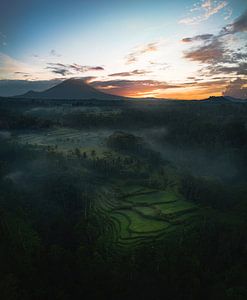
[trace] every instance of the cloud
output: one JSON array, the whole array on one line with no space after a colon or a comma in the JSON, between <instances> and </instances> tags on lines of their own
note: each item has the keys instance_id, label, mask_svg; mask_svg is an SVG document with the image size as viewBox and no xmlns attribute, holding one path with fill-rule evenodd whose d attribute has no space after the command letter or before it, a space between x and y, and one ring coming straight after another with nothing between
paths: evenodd
<instances>
[{"instance_id":1,"label":"cloud","mask_svg":"<svg viewBox=\"0 0 247 300\"><path fill-rule=\"evenodd\" d=\"M126 56L126 62L127 64L131 64L137 62L140 56L141 56L147 53L154 52L158 50L158 43L156 42L152 42L154 43L149 43L145 45L139 47L134 51L130 53Z\"/></svg>"},{"instance_id":2,"label":"cloud","mask_svg":"<svg viewBox=\"0 0 247 300\"><path fill-rule=\"evenodd\" d=\"M69 64L71 65L67 65L67 67L74 71L84 73L84 72L93 71L102 71L105 69L101 66L90 66L75 64Z\"/></svg>"},{"instance_id":3,"label":"cloud","mask_svg":"<svg viewBox=\"0 0 247 300\"><path fill-rule=\"evenodd\" d=\"M52 63L47 63L46 69L52 70L51 71L52 73L62 75L60 76L75 75L79 73L84 73L90 71L101 71L105 69L101 66L91 66L75 64L76 63L72 64Z\"/></svg>"},{"instance_id":4,"label":"cloud","mask_svg":"<svg viewBox=\"0 0 247 300\"><path fill-rule=\"evenodd\" d=\"M113 94L126 96L131 97L142 97L151 96L161 98L165 98L196 99L200 99L208 97L216 94L220 96L228 84L229 80L222 78L216 80L200 81L196 81L193 76L193 81L176 84L170 84L166 82L159 81L153 80L120 80L98 81L90 82L93 86L99 89Z\"/></svg>"},{"instance_id":5,"label":"cloud","mask_svg":"<svg viewBox=\"0 0 247 300\"><path fill-rule=\"evenodd\" d=\"M0 46L6 46L7 44L6 39L6 35L4 35L1 31L0 33Z\"/></svg>"},{"instance_id":6,"label":"cloud","mask_svg":"<svg viewBox=\"0 0 247 300\"><path fill-rule=\"evenodd\" d=\"M246 75L247 77L247 63L243 62L243 63L227 65L217 64L214 67L213 65L209 67L208 66L208 71L210 71L209 75L210 74L214 75L219 74L237 75Z\"/></svg>"},{"instance_id":7,"label":"cloud","mask_svg":"<svg viewBox=\"0 0 247 300\"><path fill-rule=\"evenodd\" d=\"M63 76L72 75L72 73L66 69L60 68L61 69L55 68L51 70L53 71L52 72L55 74L62 75Z\"/></svg>"},{"instance_id":8,"label":"cloud","mask_svg":"<svg viewBox=\"0 0 247 300\"><path fill-rule=\"evenodd\" d=\"M72 73L68 67L64 64L60 63L47 63L47 65L46 69L51 70L52 73L57 74L62 76L71 75Z\"/></svg>"},{"instance_id":9,"label":"cloud","mask_svg":"<svg viewBox=\"0 0 247 300\"><path fill-rule=\"evenodd\" d=\"M144 75L148 73L150 73L150 71L143 70L139 70L138 69L131 71L127 72L123 72L110 74L107 76L114 77L125 77L137 75Z\"/></svg>"},{"instance_id":10,"label":"cloud","mask_svg":"<svg viewBox=\"0 0 247 300\"><path fill-rule=\"evenodd\" d=\"M144 86L156 88L160 88L164 89L166 88L177 87L177 85L170 85L164 82L153 80L111 80L107 81L95 81L91 83L96 87L101 88L108 88L117 87L115 88L122 87L130 87L138 85L140 86Z\"/></svg>"},{"instance_id":11,"label":"cloud","mask_svg":"<svg viewBox=\"0 0 247 300\"><path fill-rule=\"evenodd\" d=\"M222 29L221 34L234 34L240 32L247 32L247 9L240 17L236 19L233 23L229 24Z\"/></svg>"},{"instance_id":12,"label":"cloud","mask_svg":"<svg viewBox=\"0 0 247 300\"><path fill-rule=\"evenodd\" d=\"M156 70L166 70L170 68L171 67L168 63L162 62L149 61L149 63L151 67L155 67Z\"/></svg>"},{"instance_id":13,"label":"cloud","mask_svg":"<svg viewBox=\"0 0 247 300\"><path fill-rule=\"evenodd\" d=\"M202 40L203 44L195 48L191 47L193 48L183 53L185 58L192 61L196 61L205 65L199 72L200 76L207 77L211 77L217 75L225 75L229 78L238 77L242 77L247 75L247 65L246 61L247 57L247 53L244 47L232 50L228 42L227 34L235 34L239 32L243 32L247 30L246 22L247 14L245 11L243 14L232 23L228 25L221 30L218 35L213 35L208 39L206 38ZM194 37L182 39L183 41L189 43L198 40L199 35Z\"/></svg>"},{"instance_id":14,"label":"cloud","mask_svg":"<svg viewBox=\"0 0 247 300\"><path fill-rule=\"evenodd\" d=\"M8 78L12 78L15 73L16 75L16 72L31 73L33 71L31 67L5 54L0 52L0 79ZM18 74L20 75L22 73Z\"/></svg>"},{"instance_id":15,"label":"cloud","mask_svg":"<svg viewBox=\"0 0 247 300\"><path fill-rule=\"evenodd\" d=\"M177 84L170 84L165 82L153 80L119 80L95 81L97 77L82 77L81 79L87 82L93 86L101 90L109 93L131 97L146 97L148 96L153 97L166 98L195 99L200 99L205 98L211 95L221 95L228 85L229 81L228 79L222 79L196 82L195 80L188 82ZM63 80L59 78L60 79L38 81L22 80L0 80L0 96L10 96L23 94L30 90L43 91L56 85Z\"/></svg>"},{"instance_id":16,"label":"cloud","mask_svg":"<svg viewBox=\"0 0 247 300\"><path fill-rule=\"evenodd\" d=\"M247 9L245 12L232 23L229 24L222 28L218 35L209 34L195 35L197 36L183 38L181 41L185 43L189 43L198 41L207 42L214 40L214 41L218 40L228 34L235 34L239 32L247 32Z\"/></svg>"},{"instance_id":17,"label":"cloud","mask_svg":"<svg viewBox=\"0 0 247 300\"><path fill-rule=\"evenodd\" d=\"M244 79L237 78L237 79L232 81L227 87L223 94L225 96L229 96L241 99L247 99L247 80L242 80Z\"/></svg>"},{"instance_id":18,"label":"cloud","mask_svg":"<svg viewBox=\"0 0 247 300\"><path fill-rule=\"evenodd\" d=\"M229 80L227 79L222 79L218 80L213 80L197 82L193 81L193 82L184 83L180 84L180 88L171 89L167 89L161 92L158 97L161 98L165 98L182 99L186 100L191 99L205 99L211 96L221 96L223 91L225 90L227 85L228 85Z\"/></svg>"},{"instance_id":19,"label":"cloud","mask_svg":"<svg viewBox=\"0 0 247 300\"><path fill-rule=\"evenodd\" d=\"M31 74L25 72L15 71L17 72L13 72L15 73L13 74L22 75L22 77L26 78L31 76Z\"/></svg>"},{"instance_id":20,"label":"cloud","mask_svg":"<svg viewBox=\"0 0 247 300\"><path fill-rule=\"evenodd\" d=\"M179 22L181 24L192 25L200 23L207 20L208 19L212 16L223 10L225 10L224 12L228 15L230 14L229 10L227 10L226 6L228 5L227 1L208 0L204 0L204 1L196 3L194 5L190 10L190 16L186 18L181 19Z\"/></svg>"},{"instance_id":21,"label":"cloud","mask_svg":"<svg viewBox=\"0 0 247 300\"><path fill-rule=\"evenodd\" d=\"M180 40L185 43L189 43L197 41L207 41L213 38L214 35L212 34L203 34L201 35L197 35L193 37L182 38L184 39Z\"/></svg>"},{"instance_id":22,"label":"cloud","mask_svg":"<svg viewBox=\"0 0 247 300\"><path fill-rule=\"evenodd\" d=\"M184 57L192 61L197 61L203 63L211 63L215 62L222 61L222 60L224 56L225 50L223 42L222 42L217 39L213 39L211 42L205 45L196 48L191 50L184 53Z\"/></svg>"},{"instance_id":23,"label":"cloud","mask_svg":"<svg viewBox=\"0 0 247 300\"><path fill-rule=\"evenodd\" d=\"M55 57L60 57L63 56L56 51L57 50L52 49L49 54L50 56Z\"/></svg>"},{"instance_id":24,"label":"cloud","mask_svg":"<svg viewBox=\"0 0 247 300\"><path fill-rule=\"evenodd\" d=\"M95 87L104 91L106 91L113 94L122 95L132 97L142 97L146 95L148 93L153 93L159 90L167 89L171 88L175 88L179 87L179 85L167 84L169 83L159 81L151 80L110 80L106 81L95 81L90 83Z\"/></svg>"}]
</instances>

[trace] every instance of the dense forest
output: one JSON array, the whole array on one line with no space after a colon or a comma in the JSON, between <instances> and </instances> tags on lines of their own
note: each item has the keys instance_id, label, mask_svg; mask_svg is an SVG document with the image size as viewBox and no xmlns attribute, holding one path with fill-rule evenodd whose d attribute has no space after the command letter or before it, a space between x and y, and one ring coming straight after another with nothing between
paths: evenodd
<instances>
[{"instance_id":1,"label":"dense forest","mask_svg":"<svg viewBox=\"0 0 247 300\"><path fill-rule=\"evenodd\" d=\"M60 101L13 99L1 99L0 105L0 300L83 299L213 299L241 300L247 298L247 144L247 105L217 98L206 101L157 101L153 100L113 101Z\"/></svg>"}]
</instances>

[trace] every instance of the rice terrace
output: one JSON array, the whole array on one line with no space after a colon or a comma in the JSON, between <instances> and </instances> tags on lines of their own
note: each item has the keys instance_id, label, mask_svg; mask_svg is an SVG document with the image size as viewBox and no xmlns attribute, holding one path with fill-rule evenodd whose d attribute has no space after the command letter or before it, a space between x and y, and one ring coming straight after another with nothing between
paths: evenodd
<instances>
[{"instance_id":1,"label":"rice terrace","mask_svg":"<svg viewBox=\"0 0 247 300\"><path fill-rule=\"evenodd\" d=\"M196 220L202 216L202 209L200 210L197 205L184 200L184 196L177 191L176 186L167 188L169 190L162 190L135 184L131 182L114 181L99 190L98 195L92 204L93 210L100 222L104 224L102 227L102 236L110 240L117 249L124 247L129 250L133 247L150 242L152 243L168 234L177 230L184 230L193 224ZM55 152L70 156L88 156L91 161L102 159L106 157L113 159L118 155L117 159L123 158L122 154L111 151L105 144L105 139L113 132L110 130L81 130L69 128L54 127L48 130L17 133L16 140L21 144L39 149L40 148L50 152Z\"/></svg>"}]
</instances>

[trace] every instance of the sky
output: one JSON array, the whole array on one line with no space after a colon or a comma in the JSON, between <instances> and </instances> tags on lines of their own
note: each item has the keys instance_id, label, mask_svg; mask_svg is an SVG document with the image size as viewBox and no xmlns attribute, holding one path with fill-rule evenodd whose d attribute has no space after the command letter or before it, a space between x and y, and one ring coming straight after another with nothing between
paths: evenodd
<instances>
[{"instance_id":1,"label":"sky","mask_svg":"<svg viewBox=\"0 0 247 300\"><path fill-rule=\"evenodd\" d=\"M212 96L227 95L239 98L247 98L247 0L182 0L178 1L154 0L52 0L1 0L0 7L0 95L4 96L24 93L29 90L42 90L48 88L61 81L72 77L81 78L104 92L131 97L151 97L181 99L202 99Z\"/></svg>"}]
</instances>

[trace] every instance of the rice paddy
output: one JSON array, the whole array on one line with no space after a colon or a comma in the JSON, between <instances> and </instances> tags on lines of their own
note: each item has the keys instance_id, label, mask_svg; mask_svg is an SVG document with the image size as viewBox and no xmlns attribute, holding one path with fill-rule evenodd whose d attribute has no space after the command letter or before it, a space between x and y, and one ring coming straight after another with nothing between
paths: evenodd
<instances>
[{"instance_id":1,"label":"rice paddy","mask_svg":"<svg viewBox=\"0 0 247 300\"><path fill-rule=\"evenodd\" d=\"M104 141L106 137L110 134L108 130L81 130L62 127L60 128L53 128L49 130L37 131L33 132L31 131L18 133L18 142L23 144L35 146L40 147L51 147L55 149L59 152L64 152L73 150L77 148L82 151L90 151L96 148L101 150L100 152L107 150L104 147Z\"/></svg>"},{"instance_id":2,"label":"rice paddy","mask_svg":"<svg viewBox=\"0 0 247 300\"><path fill-rule=\"evenodd\" d=\"M200 214L198 207L194 204L184 200L182 196L174 189L160 190L138 184L128 183L117 180L116 182L98 192L98 196L95 200L94 207L95 214L102 226L102 235L101 239L110 242L115 249L123 250L130 249L158 240L179 229L183 229L187 226L193 224ZM100 157L107 149L104 142L105 138L111 133L107 130L96 131L92 130L80 130L62 127L35 132L30 131L17 134L17 139L20 143L37 147L52 148L54 151L68 153L77 149L84 152L90 153L93 149L97 149L97 157ZM112 151L110 155L115 155Z\"/></svg>"},{"instance_id":3,"label":"rice paddy","mask_svg":"<svg viewBox=\"0 0 247 300\"><path fill-rule=\"evenodd\" d=\"M112 236L112 242L120 249L132 249L159 239L173 232L179 228L182 229L191 224L198 218L201 212L196 205L183 200L180 194L170 191L165 191L155 190L140 186L122 186L117 188L117 194L113 195L102 192L99 197L95 202L95 208L99 217L103 217L113 225L103 233Z\"/></svg>"}]
</instances>

